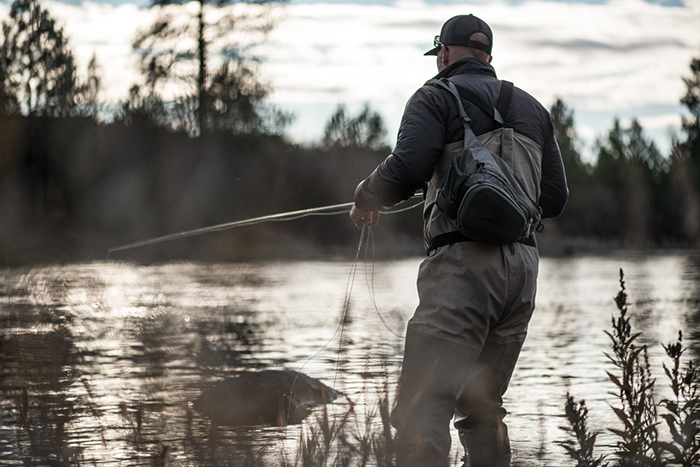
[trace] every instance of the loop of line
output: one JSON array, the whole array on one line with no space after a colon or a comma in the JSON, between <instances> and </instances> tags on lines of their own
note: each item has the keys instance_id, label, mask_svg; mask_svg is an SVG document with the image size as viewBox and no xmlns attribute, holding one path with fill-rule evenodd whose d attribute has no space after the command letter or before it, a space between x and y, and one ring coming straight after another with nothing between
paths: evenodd
<instances>
[{"instance_id":1,"label":"loop of line","mask_svg":"<svg viewBox=\"0 0 700 467\"><path fill-rule=\"evenodd\" d=\"M297 371L297 375L293 382L289 393L292 393L298 377L307 364L320 355L331 343L335 337L340 331L339 346L338 353L340 353L346 316L349 308L351 296L359 258L366 230L371 232L371 227L363 227L360 234L360 238L354 259L350 271L346 285L346 289L341 316L334 332L324 344L311 356L305 361ZM335 387L339 370L340 358L337 358L333 381L333 387ZM290 410L288 410L287 415L289 417ZM291 407L291 397L290 399L290 409Z\"/></svg>"}]
</instances>

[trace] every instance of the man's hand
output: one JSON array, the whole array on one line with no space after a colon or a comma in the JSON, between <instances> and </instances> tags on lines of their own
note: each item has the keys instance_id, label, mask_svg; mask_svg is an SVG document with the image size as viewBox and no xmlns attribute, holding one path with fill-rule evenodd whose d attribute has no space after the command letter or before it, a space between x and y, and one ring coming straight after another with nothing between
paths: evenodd
<instances>
[{"instance_id":1,"label":"man's hand","mask_svg":"<svg viewBox=\"0 0 700 467\"><path fill-rule=\"evenodd\" d=\"M360 209L355 205L353 205L350 211L350 217L356 226L361 229L366 226L376 226L378 222L379 216L379 212L375 211L367 212Z\"/></svg>"}]
</instances>

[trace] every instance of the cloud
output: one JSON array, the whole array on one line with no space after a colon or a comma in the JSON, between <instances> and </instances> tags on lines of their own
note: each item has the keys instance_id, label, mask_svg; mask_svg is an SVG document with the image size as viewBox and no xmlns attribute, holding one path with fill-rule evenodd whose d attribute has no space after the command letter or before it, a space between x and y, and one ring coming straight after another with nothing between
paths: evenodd
<instances>
[{"instance_id":1,"label":"cloud","mask_svg":"<svg viewBox=\"0 0 700 467\"><path fill-rule=\"evenodd\" d=\"M464 5L429 5L415 1L393 5L290 5L286 17L273 32L267 72L275 86L274 100L293 107L312 101L329 107L333 100L344 97L343 103L370 102L393 120L386 123L395 130L404 104L411 93L435 72L434 58L422 57L446 19L457 14L472 12L489 22L494 32L494 65L500 77L515 82L548 106L559 96L574 109L606 116L595 122L586 122L586 135L603 132L617 115L652 104L672 105L680 112L678 102L684 91L682 76L687 74L689 61L700 52L699 3L691 2L686 7L669 7L636 0L614 0L597 4L531 1L514 4L499 2ZM331 86L335 93L321 92ZM308 94L314 87L320 92ZM324 45L314 50L314 44Z\"/></svg>"},{"instance_id":2,"label":"cloud","mask_svg":"<svg viewBox=\"0 0 700 467\"><path fill-rule=\"evenodd\" d=\"M132 52L131 43L137 30L147 26L153 18L153 12L147 9L140 8L133 4L126 3L115 5L105 3L83 2L80 6L51 1L42 3L63 28L67 35L78 64L85 68L94 54L103 70L103 98L115 102L125 97L130 87L140 79L137 70L137 58Z\"/></svg>"},{"instance_id":3,"label":"cloud","mask_svg":"<svg viewBox=\"0 0 700 467\"><path fill-rule=\"evenodd\" d=\"M320 136L323 126L338 104L346 104L351 111L367 102L383 115L393 138L404 106L411 94L436 72L435 59L423 56L445 20L457 14L473 13L487 21L494 31L494 65L500 78L511 80L548 106L560 97L583 118L584 135L600 134L609 128L613 118L655 106L666 106L657 119L670 122L669 115L682 112L678 102L686 90L681 77L689 75L689 61L700 54L700 2L687 2L685 6L668 6L637 0L613 0L589 3L530 0L519 2L492 1L443 5L429 4L416 0L405 0L391 4L291 4L276 9L279 19L266 44L255 50L265 56L262 79L269 81L274 90L270 99L284 108L296 112L298 121L291 129L301 140ZM130 44L137 29L149 23L152 13L134 5L85 2L78 6L55 2L46 3L53 15L64 24L79 61L85 66L94 52L103 67L107 98L124 98L130 85L139 79ZM644 115L644 122L656 122L653 115Z\"/></svg>"},{"instance_id":4,"label":"cloud","mask_svg":"<svg viewBox=\"0 0 700 467\"><path fill-rule=\"evenodd\" d=\"M539 48L554 47L570 51L582 50L589 52L601 50L617 53L632 53L640 51L648 52L652 52L656 49L677 48L687 48L688 44L681 40L677 39L669 39L657 41L647 40L641 40L636 42L619 45L613 44L587 39L574 39L565 41L543 40L533 41L529 44L534 48Z\"/></svg>"}]
</instances>

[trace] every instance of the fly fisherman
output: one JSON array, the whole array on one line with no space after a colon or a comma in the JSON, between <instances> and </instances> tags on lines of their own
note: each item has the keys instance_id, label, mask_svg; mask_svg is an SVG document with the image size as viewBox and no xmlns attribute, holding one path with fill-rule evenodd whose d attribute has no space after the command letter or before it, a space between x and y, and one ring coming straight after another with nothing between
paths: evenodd
<instances>
[{"instance_id":1,"label":"fly fisherman","mask_svg":"<svg viewBox=\"0 0 700 467\"><path fill-rule=\"evenodd\" d=\"M357 187L350 216L358 228L377 225L379 209L404 201L419 190L425 189L425 240L429 255L421 264L417 284L420 302L407 328L404 355L396 406L391 419L397 430L397 466L447 466L451 441L449 423L453 419L471 467L498 467L510 465L510 449L502 401L525 338L535 304L539 256L534 238L510 244L484 243L451 236L448 242L435 243L436 238L456 229L435 204L437 190L451 158L462 149L465 134L454 96L437 86L427 84L417 90L406 105L394 151ZM463 104L479 141L496 154L503 154L501 147L511 147L513 156L507 161L531 198L539 203L543 218L558 216L566 204L568 190L561 155L553 133L553 121L547 110L526 92L514 87L503 129L482 109L463 97ZM491 107L495 107L502 84L491 65L492 33L488 24L471 14L448 19L427 55L437 55L438 78L449 78L464 95L475 94Z\"/></svg>"}]
</instances>

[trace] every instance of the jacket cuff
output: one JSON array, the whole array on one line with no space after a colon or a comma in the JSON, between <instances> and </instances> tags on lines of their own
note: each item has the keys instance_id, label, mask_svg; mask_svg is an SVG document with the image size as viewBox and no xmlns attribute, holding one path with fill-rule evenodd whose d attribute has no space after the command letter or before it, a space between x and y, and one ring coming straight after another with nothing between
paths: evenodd
<instances>
[{"instance_id":1,"label":"jacket cuff","mask_svg":"<svg viewBox=\"0 0 700 467\"><path fill-rule=\"evenodd\" d=\"M354 195L354 201L356 206L361 210L366 212L379 211L382 207L373 191L368 188L369 182L368 184L369 178L359 184L356 189Z\"/></svg>"}]
</instances>

